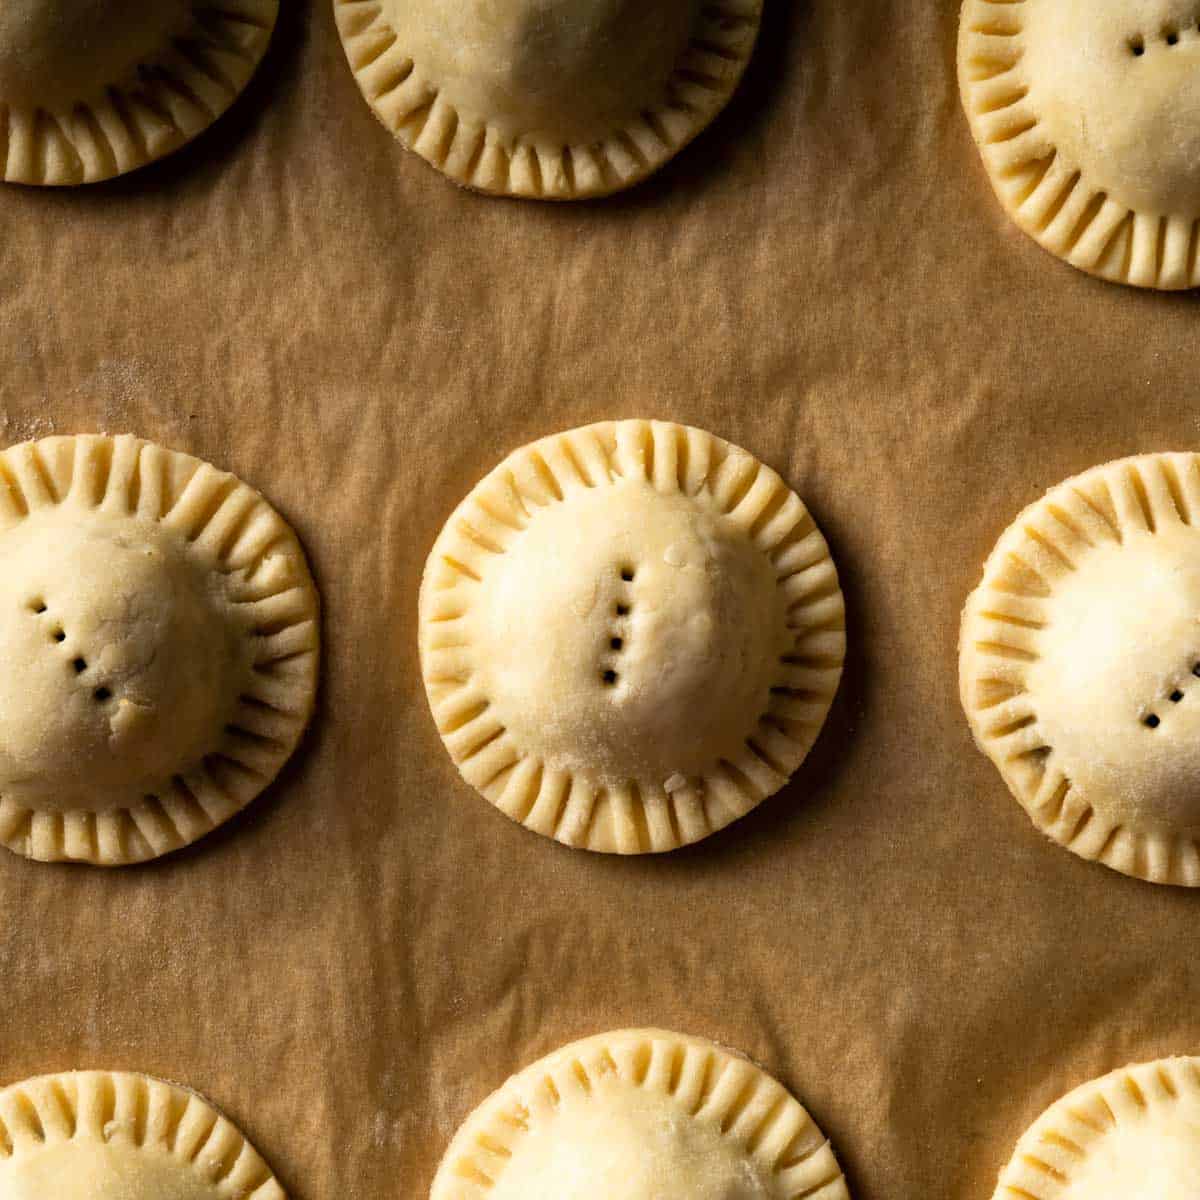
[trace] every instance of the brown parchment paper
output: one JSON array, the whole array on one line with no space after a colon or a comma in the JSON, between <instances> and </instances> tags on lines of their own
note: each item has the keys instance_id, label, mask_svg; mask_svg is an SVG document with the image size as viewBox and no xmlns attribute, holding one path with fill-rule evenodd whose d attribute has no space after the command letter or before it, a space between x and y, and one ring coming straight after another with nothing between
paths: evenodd
<instances>
[{"instance_id":1,"label":"brown parchment paper","mask_svg":"<svg viewBox=\"0 0 1200 1200\"><path fill-rule=\"evenodd\" d=\"M326 650L320 709L309 738L275 786L222 832L153 865L111 872L0 857L0 1082L78 1065L141 1069L200 1088L248 1132L298 1200L420 1199L456 1123L510 1072L568 1039L613 1027L652 1023L707 1036L746 1051L794 1089L832 1139L859 1200L985 1198L1024 1125L1068 1087L1128 1061L1199 1050L1197 895L1137 882L1079 860L1040 837L970 739L956 699L956 618L995 537L1019 509L1066 475L1121 454L1200 445L1196 303L1096 282L1054 260L1012 227L993 200L960 112L953 69L957 0L773 0L745 88L714 128L650 184L609 202L551 208L463 194L396 144L368 112L346 67L326 1L286 0L277 39L260 77L224 121L176 158L110 185L67 193L0 188L0 434L6 443L53 432L132 430L232 469L263 490L298 527L324 594ZM695 423L746 447L779 470L809 504L833 546L848 600L850 651L840 698L814 753L788 789L713 840L662 859L619 860L572 852L514 826L461 783L434 733L417 671L415 594L427 548L456 501L504 452L548 431L635 414Z\"/></svg>"}]
</instances>

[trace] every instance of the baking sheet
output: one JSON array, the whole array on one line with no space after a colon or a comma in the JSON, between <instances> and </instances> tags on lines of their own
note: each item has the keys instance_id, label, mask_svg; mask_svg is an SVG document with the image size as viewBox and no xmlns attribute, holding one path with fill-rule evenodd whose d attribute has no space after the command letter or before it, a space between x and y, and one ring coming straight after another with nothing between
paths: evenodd
<instances>
[{"instance_id":1,"label":"baking sheet","mask_svg":"<svg viewBox=\"0 0 1200 1200\"><path fill-rule=\"evenodd\" d=\"M226 1110L261 1148L297 1200L422 1197L456 1123L510 1072L572 1037L632 1023L671 1026L743 1049L790 1085L833 1140L859 1200L985 1198L1025 1123L1068 1087L1127 1061L1196 1050L1196 897L1088 865L1040 837L971 742L955 696L957 614L997 533L1018 510L1064 476L1120 454L1197 446L1195 301L1100 284L1054 261L1009 224L992 199L960 112L953 72L956 0L769 0L763 40L743 90L715 127L651 183L610 202L551 208L465 195L395 144L363 104L343 59L327 4L289 1L264 71L220 126L171 161L84 193L0 189L0 437L126 428L233 469L264 491L298 527L324 594L326 655L319 717L301 751L269 792L221 832L157 864L110 873L0 857L0 1081L76 1066L131 1067L189 1083ZM781 472L807 501L832 544L847 594L850 646L845 682L823 737L790 787L720 836L666 858L620 861L571 852L514 826L461 783L434 733L417 672L416 587L430 541L460 496L507 450L561 427L635 414L696 423L746 447Z\"/></svg>"}]
</instances>

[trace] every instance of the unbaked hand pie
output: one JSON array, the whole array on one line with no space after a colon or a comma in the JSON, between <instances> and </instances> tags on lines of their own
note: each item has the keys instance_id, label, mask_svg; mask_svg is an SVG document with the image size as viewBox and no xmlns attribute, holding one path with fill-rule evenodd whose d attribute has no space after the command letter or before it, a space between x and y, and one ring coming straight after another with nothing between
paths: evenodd
<instances>
[{"instance_id":1,"label":"unbaked hand pie","mask_svg":"<svg viewBox=\"0 0 1200 1200\"><path fill-rule=\"evenodd\" d=\"M427 693L439 732L464 777L514 821L572 846L618 853L662 852L697 840L741 816L782 786L805 757L822 726L839 680L845 647L843 599L827 544L803 505L776 474L747 453L703 431L668 423L630 420L595 424L543 439L512 454L477 485L449 519L427 561L420 599L420 650Z\"/></svg>"},{"instance_id":2,"label":"unbaked hand pie","mask_svg":"<svg viewBox=\"0 0 1200 1200\"><path fill-rule=\"evenodd\" d=\"M561 200L603 195L629 187L657 169L707 126L729 100L745 68L756 38L763 0L380 0L333 0L339 30L354 76L373 111L397 138L459 184L490 193Z\"/></svg>"},{"instance_id":3,"label":"unbaked hand pie","mask_svg":"<svg viewBox=\"0 0 1200 1200\"><path fill-rule=\"evenodd\" d=\"M194 0L4 0L0 7L0 157L5 181L56 186L89 183L125 173L174 150L204 130L227 109L247 83L264 54L277 17L278 0L225 0L218 4Z\"/></svg>"},{"instance_id":4,"label":"unbaked hand pie","mask_svg":"<svg viewBox=\"0 0 1200 1200\"><path fill-rule=\"evenodd\" d=\"M1189 1056L1129 1066L1082 1085L1052 1105L1019 1140L1011 1162L1002 1173L993 1200L1194 1200L1200 1175L1200 1060Z\"/></svg>"},{"instance_id":5,"label":"unbaked hand pie","mask_svg":"<svg viewBox=\"0 0 1200 1200\"><path fill-rule=\"evenodd\" d=\"M742 1056L704 1040L659 1030L627 1030L600 1035L567 1045L512 1077L468 1117L449 1146L431 1189L431 1200L664 1200L848 1200L847 1185L829 1144L803 1107L777 1082Z\"/></svg>"},{"instance_id":6,"label":"unbaked hand pie","mask_svg":"<svg viewBox=\"0 0 1200 1200\"><path fill-rule=\"evenodd\" d=\"M1145 287L1180 289L1200 284L1197 244L1200 230L1200 4L1193 0L964 0L961 16L958 64L963 103L997 197L1018 225L1047 249L1081 269L1109 279Z\"/></svg>"},{"instance_id":7,"label":"unbaked hand pie","mask_svg":"<svg viewBox=\"0 0 1200 1200\"><path fill-rule=\"evenodd\" d=\"M974 735L1040 829L1081 856L1156 883L1200 884L1200 456L1181 453L1144 455L1103 465L1065 482L1023 512L1001 538L986 564L982 582L966 604L961 633L960 676L962 698Z\"/></svg>"},{"instance_id":8,"label":"unbaked hand pie","mask_svg":"<svg viewBox=\"0 0 1200 1200\"><path fill-rule=\"evenodd\" d=\"M139 1073L83 1071L38 1077L0 1090L0 1200L285 1200L285 1194L268 1166L240 1132L197 1094Z\"/></svg>"},{"instance_id":9,"label":"unbaked hand pie","mask_svg":"<svg viewBox=\"0 0 1200 1200\"><path fill-rule=\"evenodd\" d=\"M0 453L0 739L0 843L37 860L81 860L109 866L147 859L190 843L242 808L270 782L293 750L313 708L318 651L317 596L301 548L288 526L255 490L206 463L126 435L59 437L24 443Z\"/></svg>"}]
</instances>

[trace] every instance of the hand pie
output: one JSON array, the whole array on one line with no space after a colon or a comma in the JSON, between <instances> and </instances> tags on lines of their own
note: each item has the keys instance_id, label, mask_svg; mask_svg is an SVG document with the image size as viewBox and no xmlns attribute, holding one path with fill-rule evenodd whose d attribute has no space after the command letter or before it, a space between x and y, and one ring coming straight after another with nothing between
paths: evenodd
<instances>
[{"instance_id":1,"label":"hand pie","mask_svg":"<svg viewBox=\"0 0 1200 1200\"><path fill-rule=\"evenodd\" d=\"M1003 1171L993 1200L1193 1200L1200 1177L1200 1060L1188 1056L1126 1067L1083 1085L1053 1104L1020 1139L1011 1162Z\"/></svg>"},{"instance_id":2,"label":"hand pie","mask_svg":"<svg viewBox=\"0 0 1200 1200\"><path fill-rule=\"evenodd\" d=\"M984 568L983 581L968 601L961 626L960 671L962 701L976 739L1040 829L1070 850L1130 875L1161 883L1200 885L1200 515L1200 459L1193 453L1143 455L1099 466L1060 485L1025 510L1001 538Z\"/></svg>"},{"instance_id":3,"label":"hand pie","mask_svg":"<svg viewBox=\"0 0 1200 1200\"><path fill-rule=\"evenodd\" d=\"M712 1200L846 1200L849 1193L831 1147L802 1106L781 1085L743 1057L703 1040L658 1030L629 1030L600 1035L567 1045L513 1077L469 1115L449 1147L431 1189L431 1200L663 1200L667 1197Z\"/></svg>"},{"instance_id":4,"label":"hand pie","mask_svg":"<svg viewBox=\"0 0 1200 1200\"><path fill-rule=\"evenodd\" d=\"M997 197L1018 225L1053 253L1085 271L1119 282L1162 289L1189 288L1200 283L1197 244L1200 214L1200 11L1191 0L964 0L961 16L958 64L963 103Z\"/></svg>"},{"instance_id":5,"label":"hand pie","mask_svg":"<svg viewBox=\"0 0 1200 1200\"><path fill-rule=\"evenodd\" d=\"M757 34L763 0L453 0L333 0L339 30L352 70L366 99L387 129L458 184L489 193L562 200L604 195L630 186L654 172L706 127L729 100L748 62Z\"/></svg>"},{"instance_id":6,"label":"hand pie","mask_svg":"<svg viewBox=\"0 0 1200 1200\"><path fill-rule=\"evenodd\" d=\"M83 1071L38 1077L0 1090L0 1200L285 1200L285 1194L264 1161L236 1128L195 1093L150 1077L122 1072Z\"/></svg>"},{"instance_id":7,"label":"hand pie","mask_svg":"<svg viewBox=\"0 0 1200 1200\"><path fill-rule=\"evenodd\" d=\"M313 708L318 650L317 596L301 548L287 525L259 494L234 477L188 456L127 436L77 436L21 444L0 453L0 757L0 843L31 858L115 865L148 859L190 843L241 809L271 781L293 750Z\"/></svg>"},{"instance_id":8,"label":"hand pie","mask_svg":"<svg viewBox=\"0 0 1200 1200\"><path fill-rule=\"evenodd\" d=\"M512 454L477 485L449 519L427 561L420 599L420 649L426 688L438 729L465 779L514 820L571 846L625 854L667 850L698 840L744 814L785 784L815 741L839 681L845 646L843 599L827 545L804 506L776 474L744 451L702 431L668 423L632 420L592 425L543 439Z\"/></svg>"},{"instance_id":9,"label":"hand pie","mask_svg":"<svg viewBox=\"0 0 1200 1200\"><path fill-rule=\"evenodd\" d=\"M63 185L89 183L119 175L166 155L203 131L226 110L247 83L264 54L277 17L278 0L227 0L216 6L192 0L4 0L0 7L0 156L4 180L26 184Z\"/></svg>"}]
</instances>

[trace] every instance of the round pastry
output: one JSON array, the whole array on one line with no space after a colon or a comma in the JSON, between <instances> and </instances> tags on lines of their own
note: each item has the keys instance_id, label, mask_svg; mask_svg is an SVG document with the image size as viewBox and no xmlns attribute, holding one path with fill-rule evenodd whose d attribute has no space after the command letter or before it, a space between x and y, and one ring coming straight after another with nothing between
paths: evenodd
<instances>
[{"instance_id":1,"label":"round pastry","mask_svg":"<svg viewBox=\"0 0 1200 1200\"><path fill-rule=\"evenodd\" d=\"M1200 1174L1200 1059L1178 1057L1129 1066L1082 1085L1052 1105L1019 1140L1011 1162L1002 1173L993 1200L1192 1200Z\"/></svg>"},{"instance_id":2,"label":"round pastry","mask_svg":"<svg viewBox=\"0 0 1200 1200\"><path fill-rule=\"evenodd\" d=\"M744 451L702 431L668 423L632 420L597 424L542 439L512 454L479 483L450 518L430 553L420 595L420 648L427 693L439 732L465 779L515 821L571 846L618 853L663 851L696 841L744 814L785 784L815 741L839 681L845 646L843 598L827 544L803 505L775 473Z\"/></svg>"},{"instance_id":3,"label":"round pastry","mask_svg":"<svg viewBox=\"0 0 1200 1200\"><path fill-rule=\"evenodd\" d=\"M958 66L963 103L997 197L1018 225L1047 249L1081 269L1119 282L1164 289L1189 288L1200 283L1197 243L1200 226L1200 14L1191 0L965 0L961 15Z\"/></svg>"},{"instance_id":4,"label":"round pastry","mask_svg":"<svg viewBox=\"0 0 1200 1200\"><path fill-rule=\"evenodd\" d=\"M658 1030L629 1030L603 1034L567 1045L512 1077L468 1117L449 1146L431 1189L431 1200L655 1200L668 1196L712 1200L849 1200L846 1183L830 1146L806 1111L780 1084L743 1057L701 1039Z\"/></svg>"},{"instance_id":5,"label":"round pastry","mask_svg":"<svg viewBox=\"0 0 1200 1200\"><path fill-rule=\"evenodd\" d=\"M285 1200L285 1193L262 1158L229 1121L193 1092L143 1075L123 1072L81 1071L36 1077L0 1090L0 1200L194 1200Z\"/></svg>"},{"instance_id":6,"label":"round pastry","mask_svg":"<svg viewBox=\"0 0 1200 1200\"><path fill-rule=\"evenodd\" d=\"M1192 453L1144 455L1103 465L1061 484L1023 512L1000 539L964 612L960 651L961 698L976 739L1040 829L1076 853L1152 882L1200 885L1200 512L1200 460Z\"/></svg>"},{"instance_id":7,"label":"round pastry","mask_svg":"<svg viewBox=\"0 0 1200 1200\"><path fill-rule=\"evenodd\" d=\"M115 865L148 859L190 843L242 808L271 781L295 747L313 708L318 652L318 598L301 549L290 529L260 495L243 483L197 459L127 436L56 437L19 445L0 453L0 730L0 843L31 858Z\"/></svg>"},{"instance_id":8,"label":"round pastry","mask_svg":"<svg viewBox=\"0 0 1200 1200\"><path fill-rule=\"evenodd\" d=\"M0 7L0 154L4 180L28 184L63 185L90 183L120 175L171 152L210 126L242 91L265 52L278 14L278 0L228 0L215 6L195 0L5 0Z\"/></svg>"},{"instance_id":9,"label":"round pastry","mask_svg":"<svg viewBox=\"0 0 1200 1200\"><path fill-rule=\"evenodd\" d=\"M744 71L757 36L763 0L455 0L333 0L339 30L354 76L373 111L398 139L459 184L488 193L561 200L598 196L625 189L654 172L708 125L729 100Z\"/></svg>"}]
</instances>

